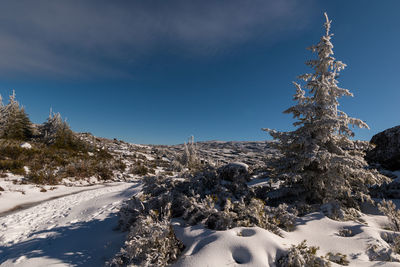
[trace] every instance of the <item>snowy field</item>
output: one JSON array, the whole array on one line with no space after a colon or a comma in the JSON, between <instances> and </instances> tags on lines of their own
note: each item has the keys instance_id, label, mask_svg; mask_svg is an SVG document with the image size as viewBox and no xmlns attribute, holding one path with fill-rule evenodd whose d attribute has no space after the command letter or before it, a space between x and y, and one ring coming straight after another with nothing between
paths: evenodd
<instances>
[{"instance_id":1,"label":"snowy field","mask_svg":"<svg viewBox=\"0 0 400 267\"><path fill-rule=\"evenodd\" d=\"M0 217L0 266L101 266L120 249L124 242L125 234L114 230L118 221L117 213L123 200L140 191L140 186L136 183L115 183L105 186L100 185L85 191L43 202L35 206ZM59 190L59 194L71 193L76 189ZM0 202L9 202L4 197L0 196ZM47 197L54 196L51 192Z\"/></svg>"},{"instance_id":2,"label":"snowy field","mask_svg":"<svg viewBox=\"0 0 400 267\"><path fill-rule=\"evenodd\" d=\"M84 180L77 182L64 181L69 185L43 186L19 183L22 177L12 176L0 179L0 186L4 191L0 191L0 266L102 266L123 247L127 233L115 230L118 224L118 212L123 201L141 192L141 184L137 182L114 182L100 185L97 181ZM185 226L180 219L173 219L173 226L178 239L184 243L185 249L179 259L173 266L182 267L201 266L276 266L276 260L286 254L291 245L297 245L306 240L308 246L318 246L318 256L324 256L328 253L340 253L346 255L350 266L400 266L400 263L386 261L391 254L389 245L382 236L393 233L386 229L389 223L387 217L380 215L375 209L365 209L362 217L363 223L351 221L342 222L331 220L318 211L297 219L294 231L288 232L281 230L282 237L259 227L247 228L241 227L223 231L215 231L199 226ZM217 153L219 149L224 149L226 156L220 156L221 162L239 158L246 160L265 153L266 143L205 143L199 145L199 151L204 154ZM268 178L256 178L247 184L251 187L268 183ZM147 146L146 151L141 153L144 158L152 160L156 157ZM119 153L128 154L128 148L121 148ZM351 234L345 237L339 233L349 230ZM170 147L172 155L177 147ZM169 155L167 148L163 148L165 153ZM333 262L331 266L341 266Z\"/></svg>"},{"instance_id":3,"label":"snowy field","mask_svg":"<svg viewBox=\"0 0 400 267\"><path fill-rule=\"evenodd\" d=\"M139 192L141 188L138 183L113 183L106 186L100 185L85 191L43 202L35 206L0 217L0 266L101 266L121 248L124 242L125 234L114 230L118 220L117 213L122 201ZM389 247L382 238L382 234L391 231L382 230L388 222L386 217L378 215L364 215L365 224L353 222L340 222L332 220L319 213L314 213L298 219L295 232L283 232L283 238L261 228L236 228L225 231L213 231L199 226L183 227L178 219L173 222L177 236L186 246L184 253L175 266L274 266L276 259L292 245L307 240L307 244L320 247L319 254L324 255L329 252L347 254L351 266L400 266L400 263L369 261L368 247L375 245L385 248ZM338 234L342 229L351 229L354 236L344 237Z\"/></svg>"},{"instance_id":4,"label":"snowy field","mask_svg":"<svg viewBox=\"0 0 400 267\"><path fill-rule=\"evenodd\" d=\"M389 246L382 238L382 234L391 231L381 230L388 222L385 216L374 215L362 216L367 224L362 224L354 222L341 222L332 220L319 213L314 213L298 219L295 231L291 232L283 232L283 238L263 229L257 227L251 228L236 228L225 231L213 231L199 226L189 227L181 227L179 221L175 221L174 225L178 239L182 240L186 247L184 254L175 266L179 267L224 266L274 266L277 259L292 245L297 245L307 239L307 245L320 247L318 254L323 256L330 252L345 254L350 262L349 266L400 266L399 262L381 262L378 255L376 261L370 261L370 257L374 257L373 252L367 249L377 244L381 251L389 250ZM339 232L344 229L350 229L353 233L351 237L340 236ZM342 266L333 262L331 266Z\"/></svg>"},{"instance_id":5,"label":"snowy field","mask_svg":"<svg viewBox=\"0 0 400 267\"><path fill-rule=\"evenodd\" d=\"M20 183L23 177L10 175L8 179L0 179L0 186L2 189L0 193L0 215L16 210L34 205L44 201L57 198L71 194L79 193L79 192L97 189L106 186L113 186L110 184L102 185L97 182L92 184L87 180L83 180L76 182L71 186L61 185L44 185L26 184Z\"/></svg>"}]
</instances>

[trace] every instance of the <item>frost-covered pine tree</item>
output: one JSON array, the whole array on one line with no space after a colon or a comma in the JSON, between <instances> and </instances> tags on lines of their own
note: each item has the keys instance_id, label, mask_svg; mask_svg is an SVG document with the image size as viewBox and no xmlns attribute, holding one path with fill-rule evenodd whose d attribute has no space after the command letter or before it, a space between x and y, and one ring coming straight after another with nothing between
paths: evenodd
<instances>
[{"instance_id":1,"label":"frost-covered pine tree","mask_svg":"<svg viewBox=\"0 0 400 267\"><path fill-rule=\"evenodd\" d=\"M53 142L58 132L64 127L64 123L65 123L62 119L60 113L53 113L52 109L50 109L49 117L48 117L47 121L43 123L41 127L41 131L44 138L50 142Z\"/></svg>"},{"instance_id":2,"label":"frost-covered pine tree","mask_svg":"<svg viewBox=\"0 0 400 267\"><path fill-rule=\"evenodd\" d=\"M24 108L20 106L19 102L16 99L16 95L14 90L11 96L10 94L9 103L5 106L1 106L1 117L0 121L1 125L1 136L5 138L25 140L32 137L32 124L29 119L28 115L26 113Z\"/></svg>"},{"instance_id":3,"label":"frost-covered pine tree","mask_svg":"<svg viewBox=\"0 0 400 267\"><path fill-rule=\"evenodd\" d=\"M339 103L338 99L343 96L353 96L350 91L339 87L337 79L340 71L344 69L347 65L333 57L333 46L331 42L332 35L330 32L331 22L325 12L326 21L324 25L326 30L319 43L308 48L313 52L317 54L317 58L305 63L313 69L313 72L299 76L300 79L305 81L304 90L300 84L294 82L296 89L294 100L298 102L283 113L291 113L296 120L294 124L297 129L290 132L280 132L269 129L264 129L275 139L279 141L275 144L282 154L277 165L278 171L278 176L284 179L287 185L300 185L300 189L304 190L310 201L327 202L335 200L352 205L354 199L363 200L367 197L368 186L381 183L385 178L373 171L366 169L367 165L360 150L354 149L356 142L349 139L355 135L348 126L350 125L362 128L368 128L366 123L358 119L350 117L342 111L338 110Z\"/></svg>"},{"instance_id":4,"label":"frost-covered pine tree","mask_svg":"<svg viewBox=\"0 0 400 267\"><path fill-rule=\"evenodd\" d=\"M4 105L3 103L3 99L1 95L0 96L0 136L3 136L4 132L4 129L7 118L6 110Z\"/></svg>"},{"instance_id":5,"label":"frost-covered pine tree","mask_svg":"<svg viewBox=\"0 0 400 267\"><path fill-rule=\"evenodd\" d=\"M55 145L61 147L68 147L72 146L77 145L77 139L66 121L62 119L60 113L54 113L51 109L49 116L47 120L40 128L42 137L46 143Z\"/></svg>"}]
</instances>

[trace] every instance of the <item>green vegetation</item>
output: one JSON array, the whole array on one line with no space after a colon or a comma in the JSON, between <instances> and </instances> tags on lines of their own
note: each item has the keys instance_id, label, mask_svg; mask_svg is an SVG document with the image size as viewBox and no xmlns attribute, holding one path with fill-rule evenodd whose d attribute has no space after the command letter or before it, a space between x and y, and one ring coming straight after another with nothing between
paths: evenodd
<instances>
[{"instance_id":1,"label":"green vegetation","mask_svg":"<svg viewBox=\"0 0 400 267\"><path fill-rule=\"evenodd\" d=\"M50 112L49 118L41 125L34 127L25 111L16 100L14 91L7 105L3 105L0 100L0 174L7 172L19 175L24 175L31 182L42 184L57 184L62 179L67 177L82 178L95 177L102 180L107 180L112 178L114 170L124 171L126 167L124 163L120 160L116 160L108 151L98 148L79 138L70 128L66 121L62 120L61 115ZM22 142L29 142L31 147L25 148L21 146Z\"/></svg>"},{"instance_id":2,"label":"green vegetation","mask_svg":"<svg viewBox=\"0 0 400 267\"><path fill-rule=\"evenodd\" d=\"M144 164L145 163L137 162L131 169L131 173L137 175L144 176L150 174L155 174L155 172L154 168L149 167Z\"/></svg>"}]
</instances>

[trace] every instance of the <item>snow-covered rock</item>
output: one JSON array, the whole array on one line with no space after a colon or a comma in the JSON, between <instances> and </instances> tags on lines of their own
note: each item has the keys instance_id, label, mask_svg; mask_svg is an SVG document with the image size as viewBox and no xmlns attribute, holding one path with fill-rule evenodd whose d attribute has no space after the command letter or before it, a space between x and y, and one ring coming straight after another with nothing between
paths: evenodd
<instances>
[{"instance_id":1,"label":"snow-covered rock","mask_svg":"<svg viewBox=\"0 0 400 267\"><path fill-rule=\"evenodd\" d=\"M20 145L21 148L30 149L32 148L32 145L26 142Z\"/></svg>"}]
</instances>

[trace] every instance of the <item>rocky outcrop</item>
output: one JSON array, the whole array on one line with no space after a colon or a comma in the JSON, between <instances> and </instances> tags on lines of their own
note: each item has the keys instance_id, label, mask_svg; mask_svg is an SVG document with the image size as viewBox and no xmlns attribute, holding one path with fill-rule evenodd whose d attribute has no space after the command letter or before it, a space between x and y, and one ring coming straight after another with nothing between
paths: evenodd
<instances>
[{"instance_id":1,"label":"rocky outcrop","mask_svg":"<svg viewBox=\"0 0 400 267\"><path fill-rule=\"evenodd\" d=\"M391 128L377 134L371 139L370 143L376 147L368 151L366 157L367 161L371 164L376 163L380 164L383 168L393 171L400 170L400 125L395 127Z\"/></svg>"}]
</instances>

